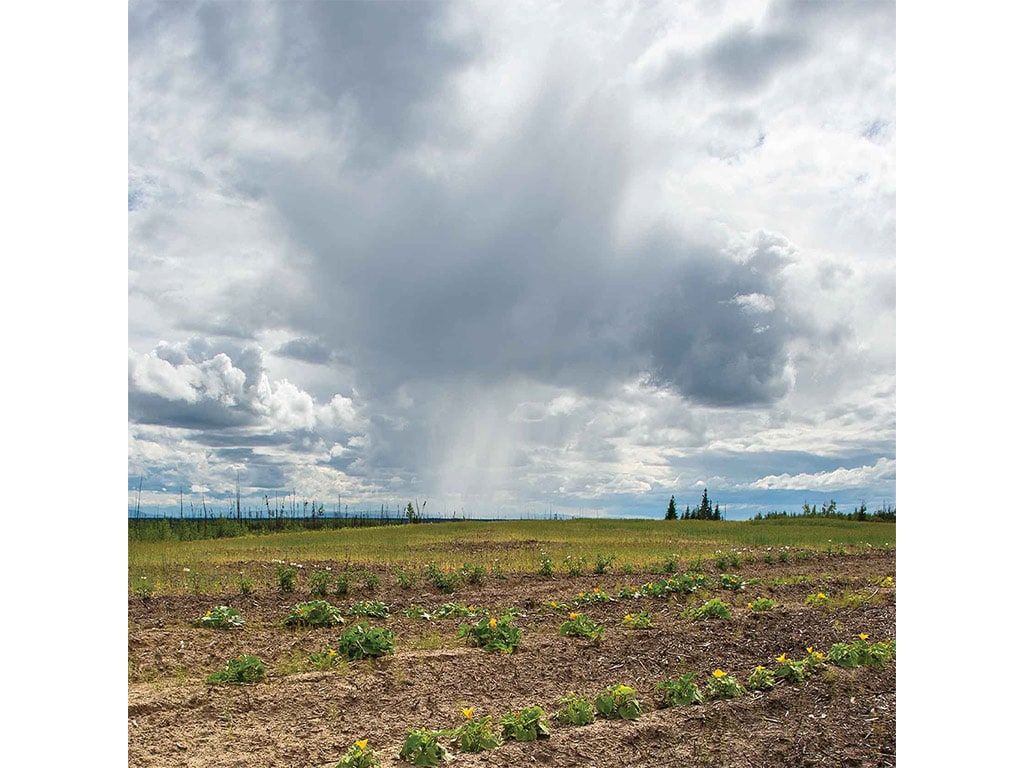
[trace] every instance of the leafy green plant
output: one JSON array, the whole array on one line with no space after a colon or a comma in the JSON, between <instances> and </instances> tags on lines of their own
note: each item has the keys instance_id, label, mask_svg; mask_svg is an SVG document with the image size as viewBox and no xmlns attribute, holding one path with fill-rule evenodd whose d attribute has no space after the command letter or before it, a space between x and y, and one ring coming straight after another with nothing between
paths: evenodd
<instances>
[{"instance_id":1,"label":"leafy green plant","mask_svg":"<svg viewBox=\"0 0 1024 768\"><path fill-rule=\"evenodd\" d=\"M284 620L285 626L333 626L344 622L340 609L323 600L316 600L296 604Z\"/></svg>"},{"instance_id":2,"label":"leafy green plant","mask_svg":"<svg viewBox=\"0 0 1024 768\"><path fill-rule=\"evenodd\" d=\"M212 684L255 684L265 679L266 671L262 662L258 657L243 654L228 661L225 669L211 674L206 678L206 682Z\"/></svg>"},{"instance_id":3,"label":"leafy green plant","mask_svg":"<svg viewBox=\"0 0 1024 768\"><path fill-rule=\"evenodd\" d=\"M699 607L689 610L684 614L695 620L724 619L730 618L731 614L729 606L718 598L712 598L704 603Z\"/></svg>"},{"instance_id":4,"label":"leafy green plant","mask_svg":"<svg viewBox=\"0 0 1024 768\"><path fill-rule=\"evenodd\" d=\"M678 554L672 554L670 555L666 555L663 559L659 570L664 573L673 573L679 570Z\"/></svg>"},{"instance_id":5,"label":"leafy green plant","mask_svg":"<svg viewBox=\"0 0 1024 768\"><path fill-rule=\"evenodd\" d=\"M409 618L415 618L425 620L430 620L434 618L434 614L425 608L415 604L413 604L403 609L403 614Z\"/></svg>"},{"instance_id":6,"label":"leafy green plant","mask_svg":"<svg viewBox=\"0 0 1024 768\"><path fill-rule=\"evenodd\" d=\"M294 592L296 587L297 571L295 568L282 565L278 565L276 569L276 577L280 591L285 592Z\"/></svg>"},{"instance_id":7,"label":"leafy green plant","mask_svg":"<svg viewBox=\"0 0 1024 768\"><path fill-rule=\"evenodd\" d=\"M758 664L747 680L747 689L753 691L765 691L774 687L775 683L775 676L774 672Z\"/></svg>"},{"instance_id":8,"label":"leafy green plant","mask_svg":"<svg viewBox=\"0 0 1024 768\"><path fill-rule=\"evenodd\" d=\"M427 579L436 588L444 594L453 594L462 578L457 573L445 574L435 563L431 562L425 568L425 574Z\"/></svg>"},{"instance_id":9,"label":"leafy green plant","mask_svg":"<svg viewBox=\"0 0 1024 768\"><path fill-rule=\"evenodd\" d=\"M366 622L359 622L344 632L335 643L335 649L349 660L358 660L379 657L389 654L394 654L394 632L385 628L372 627Z\"/></svg>"},{"instance_id":10,"label":"leafy green plant","mask_svg":"<svg viewBox=\"0 0 1024 768\"><path fill-rule=\"evenodd\" d=\"M596 556L593 572L598 575L602 575L606 573L616 558L614 555L604 555L600 553Z\"/></svg>"},{"instance_id":11,"label":"leafy green plant","mask_svg":"<svg viewBox=\"0 0 1024 768\"><path fill-rule=\"evenodd\" d=\"M578 576L582 575L586 562L586 558L571 555L567 555L564 560L564 563L567 571L570 576Z\"/></svg>"},{"instance_id":12,"label":"leafy green plant","mask_svg":"<svg viewBox=\"0 0 1024 768\"><path fill-rule=\"evenodd\" d=\"M545 711L538 705L526 707L520 710L506 713L499 722L503 738L522 742L533 741L550 736L550 728Z\"/></svg>"},{"instance_id":13,"label":"leafy green plant","mask_svg":"<svg viewBox=\"0 0 1024 768\"><path fill-rule=\"evenodd\" d=\"M800 684L807 678L807 665L805 660L793 660L784 653L775 659L780 664L773 673L776 679L783 680L795 684Z\"/></svg>"},{"instance_id":14,"label":"leafy green plant","mask_svg":"<svg viewBox=\"0 0 1024 768\"><path fill-rule=\"evenodd\" d=\"M467 606L463 603L459 602L447 602L435 611L434 616L437 618L465 618L469 617L476 618L483 616L487 614L487 610L473 606Z\"/></svg>"},{"instance_id":15,"label":"leafy green plant","mask_svg":"<svg viewBox=\"0 0 1024 768\"><path fill-rule=\"evenodd\" d=\"M196 625L208 628L228 629L240 627L244 624L244 620L238 610L231 607L221 605L207 611L205 615L196 620Z\"/></svg>"},{"instance_id":16,"label":"leafy green plant","mask_svg":"<svg viewBox=\"0 0 1024 768\"><path fill-rule=\"evenodd\" d=\"M379 618L386 618L389 614L389 607L381 601L373 600L365 600L354 603L347 612L349 615Z\"/></svg>"},{"instance_id":17,"label":"leafy green plant","mask_svg":"<svg viewBox=\"0 0 1024 768\"><path fill-rule=\"evenodd\" d=\"M623 623L626 627L633 629L649 629L653 627L653 623L648 611L644 610L636 614L628 613L624 616Z\"/></svg>"},{"instance_id":18,"label":"leafy green plant","mask_svg":"<svg viewBox=\"0 0 1024 768\"><path fill-rule=\"evenodd\" d=\"M374 591L380 586L380 578L374 573L364 569L361 573L364 588L368 591Z\"/></svg>"},{"instance_id":19,"label":"leafy green plant","mask_svg":"<svg viewBox=\"0 0 1024 768\"><path fill-rule=\"evenodd\" d=\"M634 688L622 684L610 686L597 696L594 701L595 708L602 717L610 719L623 719L630 720L637 719L642 713L640 704Z\"/></svg>"},{"instance_id":20,"label":"leafy green plant","mask_svg":"<svg viewBox=\"0 0 1024 768\"><path fill-rule=\"evenodd\" d=\"M659 697L658 703L659 707L683 706L702 703L704 698L699 686L694 683L697 673L683 673L676 679L667 679L656 684L655 690Z\"/></svg>"},{"instance_id":21,"label":"leafy green plant","mask_svg":"<svg viewBox=\"0 0 1024 768\"><path fill-rule=\"evenodd\" d=\"M613 597L598 587L594 587L590 592L579 592L573 601L576 606L596 602L609 602L614 601Z\"/></svg>"},{"instance_id":22,"label":"leafy green plant","mask_svg":"<svg viewBox=\"0 0 1024 768\"><path fill-rule=\"evenodd\" d=\"M332 576L330 572L326 570L317 570L310 574L308 581L310 593L313 597L326 598L332 581Z\"/></svg>"},{"instance_id":23,"label":"leafy green plant","mask_svg":"<svg viewBox=\"0 0 1024 768\"><path fill-rule=\"evenodd\" d=\"M769 598L761 597L747 603L747 608L755 612L764 612L773 610L778 606L777 602Z\"/></svg>"},{"instance_id":24,"label":"leafy green plant","mask_svg":"<svg viewBox=\"0 0 1024 768\"><path fill-rule=\"evenodd\" d=\"M343 756L334 768L381 768L381 762L379 758L372 749L368 749L368 740L363 739L355 742Z\"/></svg>"},{"instance_id":25,"label":"leafy green plant","mask_svg":"<svg viewBox=\"0 0 1024 768\"><path fill-rule=\"evenodd\" d=\"M133 582L132 589L141 599L144 602L148 602L151 598L155 590L153 585L148 579L148 577L143 575Z\"/></svg>"},{"instance_id":26,"label":"leafy green plant","mask_svg":"<svg viewBox=\"0 0 1024 768\"><path fill-rule=\"evenodd\" d=\"M482 566L464 563L460 571L461 578L468 584L480 584L486 574L485 570Z\"/></svg>"},{"instance_id":27,"label":"leafy green plant","mask_svg":"<svg viewBox=\"0 0 1024 768\"><path fill-rule=\"evenodd\" d=\"M344 657L341 656L335 648L329 648L321 653L314 653L310 654L309 659L310 664L316 668L322 670L331 669L336 667L344 661Z\"/></svg>"},{"instance_id":28,"label":"leafy green plant","mask_svg":"<svg viewBox=\"0 0 1024 768\"><path fill-rule=\"evenodd\" d=\"M336 576L335 583L334 594L337 596L343 596L348 594L350 587L350 575L347 571L343 571Z\"/></svg>"},{"instance_id":29,"label":"leafy green plant","mask_svg":"<svg viewBox=\"0 0 1024 768\"><path fill-rule=\"evenodd\" d=\"M604 628L596 623L591 619L583 614L577 613L570 613L568 621L562 623L559 629L559 633L564 636L588 638L589 639L599 639L603 636Z\"/></svg>"},{"instance_id":30,"label":"leafy green plant","mask_svg":"<svg viewBox=\"0 0 1024 768\"><path fill-rule=\"evenodd\" d=\"M239 572L239 589L241 596L248 596L254 593L255 587L253 582L245 576L244 572Z\"/></svg>"},{"instance_id":31,"label":"leafy green plant","mask_svg":"<svg viewBox=\"0 0 1024 768\"><path fill-rule=\"evenodd\" d=\"M485 650L494 652L513 653L520 643L522 635L522 631L512 623L513 618L511 614L507 614L499 620L495 618L482 618L474 624L462 624L457 633L458 638L465 638L468 644L481 647Z\"/></svg>"},{"instance_id":32,"label":"leafy green plant","mask_svg":"<svg viewBox=\"0 0 1024 768\"><path fill-rule=\"evenodd\" d=\"M474 718L474 711L471 707L462 710L466 720L451 732L451 741L459 751L474 753L496 748L502 744L502 737L492 730L491 717Z\"/></svg>"},{"instance_id":33,"label":"leafy green plant","mask_svg":"<svg viewBox=\"0 0 1024 768\"><path fill-rule=\"evenodd\" d=\"M452 755L439 740L447 736L443 731L432 731L413 729L407 732L407 736L399 755L400 759L410 763L415 766L437 766L442 761L450 760Z\"/></svg>"},{"instance_id":34,"label":"leafy green plant","mask_svg":"<svg viewBox=\"0 0 1024 768\"><path fill-rule=\"evenodd\" d=\"M550 577L554 575L554 568L552 560L547 554L542 552L541 554L540 567L538 571L538 574L545 577Z\"/></svg>"},{"instance_id":35,"label":"leafy green plant","mask_svg":"<svg viewBox=\"0 0 1024 768\"><path fill-rule=\"evenodd\" d=\"M828 605L829 599L827 594L823 592L816 592L818 593L813 593L807 596L805 600L805 604L817 607L827 607Z\"/></svg>"},{"instance_id":36,"label":"leafy green plant","mask_svg":"<svg viewBox=\"0 0 1024 768\"><path fill-rule=\"evenodd\" d=\"M403 589L410 589L417 583L418 579L417 575L413 572L400 569L396 569L395 574L396 584Z\"/></svg>"},{"instance_id":37,"label":"leafy green plant","mask_svg":"<svg viewBox=\"0 0 1024 768\"><path fill-rule=\"evenodd\" d=\"M739 576L734 574L722 573L720 576L720 588L735 591L743 589L744 585L743 580Z\"/></svg>"},{"instance_id":38,"label":"leafy green plant","mask_svg":"<svg viewBox=\"0 0 1024 768\"><path fill-rule=\"evenodd\" d=\"M852 643L838 643L833 645L825 658L830 662L838 666L846 668L852 668L860 666L881 667L890 661L895 655L895 648L893 643L884 641L871 644L867 643L868 634L862 634Z\"/></svg>"},{"instance_id":39,"label":"leafy green plant","mask_svg":"<svg viewBox=\"0 0 1024 768\"><path fill-rule=\"evenodd\" d=\"M571 691L558 702L561 706L557 714L557 719L565 725L584 726L595 722L595 712L593 704L590 700Z\"/></svg>"},{"instance_id":40,"label":"leafy green plant","mask_svg":"<svg viewBox=\"0 0 1024 768\"><path fill-rule=\"evenodd\" d=\"M734 677L726 673L720 669L716 669L707 682L706 691L708 697L712 699L726 699L736 697L745 693L745 689L736 681Z\"/></svg>"},{"instance_id":41,"label":"leafy green plant","mask_svg":"<svg viewBox=\"0 0 1024 768\"><path fill-rule=\"evenodd\" d=\"M720 572L721 571L725 571L730 568L737 568L740 563L738 555L735 551L726 552L716 551L716 564Z\"/></svg>"}]
</instances>

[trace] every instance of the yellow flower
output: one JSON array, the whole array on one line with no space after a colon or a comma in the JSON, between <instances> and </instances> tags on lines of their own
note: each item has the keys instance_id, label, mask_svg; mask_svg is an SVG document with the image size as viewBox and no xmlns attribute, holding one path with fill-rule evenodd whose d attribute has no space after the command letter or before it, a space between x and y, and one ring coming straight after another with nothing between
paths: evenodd
<instances>
[{"instance_id":1,"label":"yellow flower","mask_svg":"<svg viewBox=\"0 0 1024 768\"><path fill-rule=\"evenodd\" d=\"M475 607L473 606L469 606L467 610L471 612L475 610Z\"/></svg>"},{"instance_id":2,"label":"yellow flower","mask_svg":"<svg viewBox=\"0 0 1024 768\"><path fill-rule=\"evenodd\" d=\"M717 679L719 679L727 675L726 674L726 673L720 669L716 669L713 673L713 676Z\"/></svg>"},{"instance_id":3,"label":"yellow flower","mask_svg":"<svg viewBox=\"0 0 1024 768\"><path fill-rule=\"evenodd\" d=\"M817 595L818 600L819 599L826 599L827 597L825 593L821 592L820 591Z\"/></svg>"},{"instance_id":4,"label":"yellow flower","mask_svg":"<svg viewBox=\"0 0 1024 768\"><path fill-rule=\"evenodd\" d=\"M813 648L812 646L808 646L806 649L808 654L812 654L813 652Z\"/></svg>"},{"instance_id":5,"label":"yellow flower","mask_svg":"<svg viewBox=\"0 0 1024 768\"><path fill-rule=\"evenodd\" d=\"M574 620L580 615L577 613L571 612L569 615L570 620Z\"/></svg>"},{"instance_id":6,"label":"yellow flower","mask_svg":"<svg viewBox=\"0 0 1024 768\"><path fill-rule=\"evenodd\" d=\"M208 610L205 615L205 617L209 617L212 615L212 611Z\"/></svg>"},{"instance_id":7,"label":"yellow flower","mask_svg":"<svg viewBox=\"0 0 1024 768\"><path fill-rule=\"evenodd\" d=\"M355 741L355 745L363 752L366 748L368 743L368 739L361 740Z\"/></svg>"},{"instance_id":8,"label":"yellow flower","mask_svg":"<svg viewBox=\"0 0 1024 768\"><path fill-rule=\"evenodd\" d=\"M550 601L550 603L549 603L552 608L556 608L557 607L557 603L554 601Z\"/></svg>"},{"instance_id":9,"label":"yellow flower","mask_svg":"<svg viewBox=\"0 0 1024 768\"><path fill-rule=\"evenodd\" d=\"M579 592L577 596L581 598L584 597L584 593L583 592Z\"/></svg>"},{"instance_id":10,"label":"yellow flower","mask_svg":"<svg viewBox=\"0 0 1024 768\"><path fill-rule=\"evenodd\" d=\"M495 618L491 618L490 622L489 623L490 628L493 629L495 628L497 624L497 620Z\"/></svg>"},{"instance_id":11,"label":"yellow flower","mask_svg":"<svg viewBox=\"0 0 1024 768\"><path fill-rule=\"evenodd\" d=\"M624 616L624 621L629 621L632 619L632 615L630 614L626 614L625 618Z\"/></svg>"},{"instance_id":12,"label":"yellow flower","mask_svg":"<svg viewBox=\"0 0 1024 768\"><path fill-rule=\"evenodd\" d=\"M338 654L337 653L336 649L333 648L329 649L328 656L332 657Z\"/></svg>"},{"instance_id":13,"label":"yellow flower","mask_svg":"<svg viewBox=\"0 0 1024 768\"><path fill-rule=\"evenodd\" d=\"M787 661L786 655L784 652L782 655L776 658L777 661L781 663L786 663Z\"/></svg>"},{"instance_id":14,"label":"yellow flower","mask_svg":"<svg viewBox=\"0 0 1024 768\"><path fill-rule=\"evenodd\" d=\"M755 671L763 671L765 668L763 666L759 665L757 665Z\"/></svg>"},{"instance_id":15,"label":"yellow flower","mask_svg":"<svg viewBox=\"0 0 1024 768\"><path fill-rule=\"evenodd\" d=\"M473 707L461 709L464 715L468 720L473 718L474 711Z\"/></svg>"},{"instance_id":16,"label":"yellow flower","mask_svg":"<svg viewBox=\"0 0 1024 768\"><path fill-rule=\"evenodd\" d=\"M599 594L600 593L600 589L598 587L596 587L592 589L595 594Z\"/></svg>"},{"instance_id":17,"label":"yellow flower","mask_svg":"<svg viewBox=\"0 0 1024 768\"><path fill-rule=\"evenodd\" d=\"M861 640L867 641L866 640L869 636L869 635L865 633L861 633L859 636Z\"/></svg>"},{"instance_id":18,"label":"yellow flower","mask_svg":"<svg viewBox=\"0 0 1024 768\"><path fill-rule=\"evenodd\" d=\"M750 609L752 609L753 605L752 601L747 603L747 608Z\"/></svg>"}]
</instances>

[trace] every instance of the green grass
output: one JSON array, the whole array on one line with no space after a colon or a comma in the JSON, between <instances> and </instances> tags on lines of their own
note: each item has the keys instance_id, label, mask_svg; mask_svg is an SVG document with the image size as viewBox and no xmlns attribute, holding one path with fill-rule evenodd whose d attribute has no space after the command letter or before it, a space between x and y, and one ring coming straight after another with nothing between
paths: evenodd
<instances>
[{"instance_id":1,"label":"green grass","mask_svg":"<svg viewBox=\"0 0 1024 768\"><path fill-rule=\"evenodd\" d=\"M189 592L200 582L205 586L237 589L238 574L223 575L221 565L253 561L268 564L275 560L303 563L298 590L311 567L324 560L347 563L354 567L422 569L428 562L436 562L441 569L455 571L469 563L490 569L497 565L507 572L536 573L544 553L551 558L559 572L567 556L582 557L594 563L599 555L615 554L615 566L630 562L654 571L660 569L667 556L677 556L681 568L699 556L712 561L717 550L780 548L826 553L839 547L850 553L895 546L895 523L792 518L779 520L734 522L635 520L504 521L496 522L463 521L410 525L291 532L190 541L128 541L129 579L145 575L156 584L156 592ZM246 578L259 578L261 574L246 572Z\"/></svg>"}]
</instances>

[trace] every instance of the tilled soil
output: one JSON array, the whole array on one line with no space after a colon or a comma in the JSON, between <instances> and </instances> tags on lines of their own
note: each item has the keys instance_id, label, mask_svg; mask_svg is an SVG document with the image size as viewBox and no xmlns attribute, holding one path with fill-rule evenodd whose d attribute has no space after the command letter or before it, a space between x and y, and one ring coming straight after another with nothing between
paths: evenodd
<instances>
[{"instance_id":1,"label":"tilled soil","mask_svg":"<svg viewBox=\"0 0 1024 768\"><path fill-rule=\"evenodd\" d=\"M878 585L885 576L895 576L895 552L793 559L784 564L747 563L734 571L749 583L739 593L717 588L717 571L708 570L710 588L692 595L592 603L577 609L607 628L601 641L566 638L557 632L566 615L551 609L548 601L570 603L578 593L600 588L615 596L624 585L638 586L659 576L620 574L543 577L531 574L487 579L446 596L423 581L403 590L382 570L380 587L327 598L344 611L357 600L380 599L392 608L389 618L368 620L396 632L396 655L317 672L306 663L309 654L326 650L342 628L291 629L281 621L295 604L311 598L301 582L294 593L225 594L129 598L128 754L130 768L184 766L296 766L333 767L354 741L366 738L385 766L406 766L397 757L409 728L442 729L458 726L465 706L497 720L509 710L540 704L551 717L552 736L538 742L510 743L480 754L455 753L451 766L550 766L557 768L600 766L894 766L896 743L896 667L844 669L828 665L799 686L781 682L772 690L697 705L657 709L656 683L684 672L696 672L702 681L721 668L743 683L758 664L773 669L780 654L803 659L809 646L822 651L867 632L870 642L896 639L895 588ZM460 619L409 619L400 611L412 603L431 609L452 601L484 607L494 616L514 607L524 638L514 654L489 653L456 638ZM592 697L608 686L622 683L637 689L645 711L637 721L601 720L584 728L560 725L553 716L569 691ZM269 671L264 683L244 686L208 686L206 676L243 652L261 657ZM247 622L238 630L195 628L193 622L216 604L238 608ZM734 606L730 619L694 621L680 614L714 596ZM622 617L646 609L652 614L654 629L625 629ZM747 602L768 596L779 604L770 612L750 611ZM826 607L807 605L806 596L821 591L833 598Z\"/></svg>"}]
</instances>

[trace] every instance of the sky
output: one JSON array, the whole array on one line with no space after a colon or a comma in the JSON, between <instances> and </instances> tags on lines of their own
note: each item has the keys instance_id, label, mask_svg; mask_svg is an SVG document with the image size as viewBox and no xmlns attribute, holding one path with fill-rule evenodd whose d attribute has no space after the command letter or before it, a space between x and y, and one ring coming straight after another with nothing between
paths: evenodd
<instances>
[{"instance_id":1,"label":"sky","mask_svg":"<svg viewBox=\"0 0 1024 768\"><path fill-rule=\"evenodd\" d=\"M128 2L128 397L127 508L150 513L233 506L237 488L243 508L307 501L334 510L398 509L418 500L430 514L474 517L568 515L661 517L671 495L679 508L698 506L704 487L731 520L836 500L841 512L896 504L896 11L894 2L468 2L146 2Z\"/></svg>"}]
</instances>

